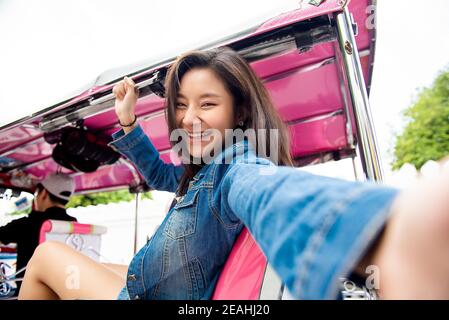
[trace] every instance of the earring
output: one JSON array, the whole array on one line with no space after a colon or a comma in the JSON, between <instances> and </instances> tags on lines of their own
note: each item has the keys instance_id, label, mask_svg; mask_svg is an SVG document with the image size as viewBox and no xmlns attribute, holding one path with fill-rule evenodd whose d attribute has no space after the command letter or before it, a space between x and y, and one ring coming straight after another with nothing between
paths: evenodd
<instances>
[{"instance_id":1,"label":"earring","mask_svg":"<svg viewBox=\"0 0 449 320\"><path fill-rule=\"evenodd\" d=\"M242 120L238 122L238 125L242 127L244 124L243 120Z\"/></svg>"}]
</instances>

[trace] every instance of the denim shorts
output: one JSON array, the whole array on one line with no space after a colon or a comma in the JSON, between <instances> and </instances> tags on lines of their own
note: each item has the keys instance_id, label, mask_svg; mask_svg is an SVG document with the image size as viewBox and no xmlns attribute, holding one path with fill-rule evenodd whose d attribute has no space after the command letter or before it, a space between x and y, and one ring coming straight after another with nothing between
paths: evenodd
<instances>
[{"instance_id":1,"label":"denim shorts","mask_svg":"<svg viewBox=\"0 0 449 320\"><path fill-rule=\"evenodd\" d=\"M121 290L118 295L117 300L130 300L129 294L128 293L127 288L125 285Z\"/></svg>"}]
</instances>

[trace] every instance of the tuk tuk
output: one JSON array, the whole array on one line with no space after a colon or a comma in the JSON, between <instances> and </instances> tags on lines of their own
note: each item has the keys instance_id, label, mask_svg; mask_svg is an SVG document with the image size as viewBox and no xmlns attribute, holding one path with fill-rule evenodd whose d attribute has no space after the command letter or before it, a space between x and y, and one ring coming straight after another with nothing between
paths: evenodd
<instances>
[{"instance_id":1,"label":"tuk tuk","mask_svg":"<svg viewBox=\"0 0 449 320\"><path fill-rule=\"evenodd\" d=\"M194 49L206 50L226 45L235 50L248 61L266 86L283 120L289 127L292 139L292 155L297 167L352 158L356 179L382 181L382 172L368 97L374 62L376 37L374 0L299 1L297 9L273 17L238 33ZM54 105L48 106L28 116L0 127L0 187L3 192L7 190L33 192L36 183L50 173L58 171L71 175L76 181L76 193L81 194L127 188L137 194L149 188L132 163L106 147L112 133L119 129L114 110L113 86L125 76L132 78L140 90L136 113L141 126L159 152L164 162L180 163L171 150L164 107L164 80L168 69L176 57L166 57L166 59L110 70L98 76L95 82ZM236 241L217 283L213 299L287 299L288 294L248 231L244 229ZM60 153L61 146L69 143L62 137L71 135L66 132L74 132L76 139L69 140L73 151L80 159L74 164ZM374 298L369 292L345 285L342 291L344 298ZM98 144L96 149L82 148L87 140Z\"/></svg>"}]
</instances>

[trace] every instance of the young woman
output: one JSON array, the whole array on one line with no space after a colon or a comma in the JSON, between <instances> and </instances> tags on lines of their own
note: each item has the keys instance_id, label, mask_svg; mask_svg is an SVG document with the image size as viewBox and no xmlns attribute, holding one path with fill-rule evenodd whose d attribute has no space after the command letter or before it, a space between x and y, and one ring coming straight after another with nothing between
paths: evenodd
<instances>
[{"instance_id":1,"label":"young woman","mask_svg":"<svg viewBox=\"0 0 449 320\"><path fill-rule=\"evenodd\" d=\"M291 168L288 134L277 114L262 83L244 60L231 50L225 49L190 52L180 56L170 69L166 81L166 106L171 142L181 156L183 163L180 167L164 163L136 121L135 108L138 95L132 81L126 78L113 88L116 99L115 110L123 129L113 135L114 141L110 144L135 164L149 185L156 189L176 192L177 200L154 235L136 255L128 267L99 264L62 244L51 242L40 245L29 263L19 299L207 299L211 297L219 274L236 238L244 225L248 228L272 265L295 297L302 299L319 298L337 298L338 278L355 271L364 276L368 266L374 265L380 270L379 293L382 298L449 298L449 255L448 251L449 221L448 173L405 192L369 183L357 183L317 176Z\"/></svg>"}]
</instances>

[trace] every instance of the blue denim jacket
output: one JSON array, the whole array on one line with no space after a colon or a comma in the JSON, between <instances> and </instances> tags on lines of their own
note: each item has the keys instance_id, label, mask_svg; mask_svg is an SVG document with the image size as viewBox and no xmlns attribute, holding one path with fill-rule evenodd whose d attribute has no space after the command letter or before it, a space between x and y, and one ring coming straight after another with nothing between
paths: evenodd
<instances>
[{"instance_id":1,"label":"blue denim jacket","mask_svg":"<svg viewBox=\"0 0 449 320\"><path fill-rule=\"evenodd\" d=\"M371 183L352 182L313 175L293 168L275 166L268 160L257 156L247 141L243 140L226 149L199 171L189 185L188 191L169 212L156 232L143 248L135 255L129 266L126 286L118 298L145 299L209 299L213 292L217 279L235 240L245 224L271 264L295 297L303 299L332 299L338 296L338 278L349 274L368 247L382 229L389 214L389 208L398 191ZM113 140L110 145L132 161L150 186L155 189L175 192L184 169L164 162L159 158L159 154L141 128L139 125L125 136L122 130L113 134Z\"/></svg>"}]
</instances>

